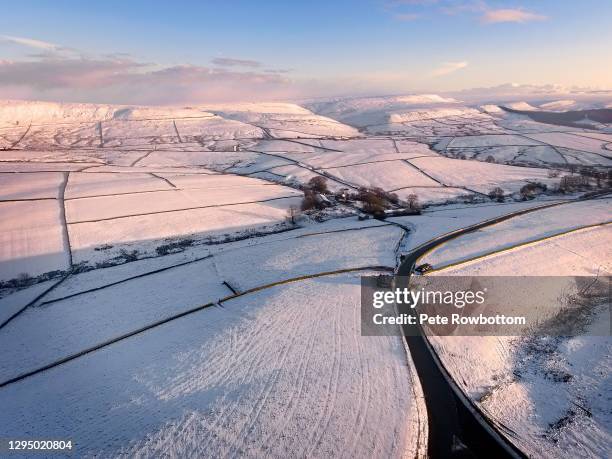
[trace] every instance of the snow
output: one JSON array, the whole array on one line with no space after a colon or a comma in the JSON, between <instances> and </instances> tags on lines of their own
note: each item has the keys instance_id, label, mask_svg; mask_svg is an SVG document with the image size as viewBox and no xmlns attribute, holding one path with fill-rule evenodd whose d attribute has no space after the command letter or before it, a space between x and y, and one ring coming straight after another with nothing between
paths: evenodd
<instances>
[{"instance_id":1,"label":"snow","mask_svg":"<svg viewBox=\"0 0 612 459\"><path fill-rule=\"evenodd\" d=\"M612 141L605 133L547 125L491 109L486 113L445 96L411 95L319 101L304 104L278 103L231 104L196 107L150 107L9 102L0 105L0 148L7 148L0 161L0 201L0 213L0 280L72 268L71 274L19 290L4 289L0 304L0 320L4 320L53 287L1 330L0 382L195 307L214 304L7 386L0 391L0 423L8 429L5 436L34 432L48 438L75 438L79 456L117 457L185 456L324 457L343 451L353 457L425 456L427 422L421 389L401 338L359 336L360 276L396 267L397 256L437 236L496 216L553 202L555 197L502 204L462 197L498 187L514 192L529 180L548 182L548 170L445 158L436 153L533 165L549 165L561 162L604 164L591 150ZM529 272L610 272L609 226L557 237L459 266L466 272L516 273L517 265ZM569 204L517 218L456 240L430 255L448 261L606 219L610 199ZM287 221L287 209L301 203L301 185L324 174L332 191L349 186L381 187L404 198L416 193L424 204L454 200L456 204L427 207L421 215L358 222L351 207L340 205L317 214L300 216L295 226ZM509 384L489 397L487 409L505 423L515 408L522 415L525 451L546 451L547 440L535 439L558 413L542 402L546 383L534 377L521 386ZM456 368L476 362L465 389L471 396L486 394L498 369L509 376L513 358L497 359L499 345L486 339L445 344L468 359L453 359ZM594 382L597 371L608 371L601 346L590 340L563 342L558 348L580 373ZM606 432L596 414L591 446L578 428L564 429L559 446L576 436L586 452L600 452ZM572 398L555 400L560 409L582 392L591 400L601 393L591 384L572 382ZM59 193L66 177L65 201ZM556 260L542 268L542 259ZM64 207L69 234L64 231ZM586 368L585 354L594 364Z\"/></svg>"},{"instance_id":2,"label":"snow","mask_svg":"<svg viewBox=\"0 0 612 459\"><path fill-rule=\"evenodd\" d=\"M4 351L0 356L0 379L5 380L25 372L32 370L153 322L213 301L231 294L215 274L214 265L210 259L201 261L137 279L108 288L39 307L31 307L7 325L0 335L0 345Z\"/></svg>"},{"instance_id":3,"label":"snow","mask_svg":"<svg viewBox=\"0 0 612 459\"><path fill-rule=\"evenodd\" d=\"M486 414L515 433L512 440L526 455L542 457L606 457L611 438L609 412L602 401L610 398L610 388L603 375L609 374L612 368L610 357L612 346L609 336L581 336L574 337L531 337L430 337L431 341L446 367L455 380ZM568 276L604 274L611 272L610 260L612 256L609 243L612 233L609 226L581 230L497 254L441 271L440 275L486 275L490 276L543 275ZM590 327L598 328L598 320L609 321L609 314L593 317ZM551 378L552 371L570 375L560 379ZM555 260L551 264L544 260ZM501 235L504 229L498 228Z\"/></svg>"},{"instance_id":4,"label":"snow","mask_svg":"<svg viewBox=\"0 0 612 459\"><path fill-rule=\"evenodd\" d=\"M565 99L563 100L558 100L545 103L540 105L539 107L544 110L557 111L565 111L571 109L576 109L576 101L571 99Z\"/></svg>"},{"instance_id":5,"label":"snow","mask_svg":"<svg viewBox=\"0 0 612 459\"><path fill-rule=\"evenodd\" d=\"M258 151L267 152L315 152L320 149L320 141L309 139L302 139L298 142L286 139L282 140L271 140L265 139L257 142L255 149Z\"/></svg>"},{"instance_id":6,"label":"snow","mask_svg":"<svg viewBox=\"0 0 612 459\"><path fill-rule=\"evenodd\" d=\"M289 231L249 238L228 243L211 245L191 245L182 247L180 251L166 255L162 257L146 258L123 264L76 274L69 277L45 297L47 301L117 282L124 281L130 277L143 274L222 253L230 250L235 254L239 253L242 249L262 244L279 243L283 241L287 244L304 237L369 228L375 228L386 224L373 220L360 221L354 217L333 219L322 223L302 222L303 227L299 227Z\"/></svg>"},{"instance_id":7,"label":"snow","mask_svg":"<svg viewBox=\"0 0 612 459\"><path fill-rule=\"evenodd\" d=\"M590 138L602 140L605 142L612 142L612 134L601 133L597 132L572 132L572 134Z\"/></svg>"},{"instance_id":8,"label":"snow","mask_svg":"<svg viewBox=\"0 0 612 459\"><path fill-rule=\"evenodd\" d=\"M356 186L373 187L379 187L387 191L410 186L435 186L440 185L403 161L399 161L382 162L327 169L328 172L335 176Z\"/></svg>"},{"instance_id":9,"label":"snow","mask_svg":"<svg viewBox=\"0 0 612 459\"><path fill-rule=\"evenodd\" d=\"M497 185L507 192L516 192L528 181L539 181L546 183L550 181L547 177L547 169L528 168L465 160L461 160L439 157L433 158L417 158L409 161L434 178L449 186L466 187L486 194Z\"/></svg>"},{"instance_id":10,"label":"snow","mask_svg":"<svg viewBox=\"0 0 612 459\"><path fill-rule=\"evenodd\" d=\"M302 196L299 192L276 185L266 185L254 179L231 177L227 182L235 183L233 186L210 188L184 190L173 188L160 191L152 191L145 193L123 194L75 199L66 202L66 216L69 224L96 220L120 218L151 213L159 213L206 207L220 207L239 203L262 202L267 200ZM230 180L233 178L238 178L240 181ZM240 195L244 191L246 195Z\"/></svg>"},{"instance_id":11,"label":"snow","mask_svg":"<svg viewBox=\"0 0 612 459\"><path fill-rule=\"evenodd\" d=\"M83 122L70 123L55 125L32 125L20 142L16 145L20 148L33 149L42 149L89 147L94 147L100 144L99 135L97 131L97 123Z\"/></svg>"},{"instance_id":12,"label":"snow","mask_svg":"<svg viewBox=\"0 0 612 459\"><path fill-rule=\"evenodd\" d=\"M296 165L287 165L283 166L273 167L266 171L281 177L270 177L269 180L277 181L280 179L282 183L289 185L292 184L298 185L308 183L312 178L321 176L321 174L304 167ZM334 192L346 187L346 185L337 181L327 178L327 185L330 191Z\"/></svg>"},{"instance_id":13,"label":"snow","mask_svg":"<svg viewBox=\"0 0 612 459\"><path fill-rule=\"evenodd\" d=\"M454 147L481 147L511 145L516 145L520 146L525 145L539 145L540 142L522 136L516 135L496 134L498 135L484 135L460 137L455 137L448 145L449 148Z\"/></svg>"},{"instance_id":14,"label":"snow","mask_svg":"<svg viewBox=\"0 0 612 459\"><path fill-rule=\"evenodd\" d=\"M496 254L491 255L484 258L468 262L440 271L446 275L454 275L458 273L462 275L489 275L510 276L522 272L541 276L554 275L596 275L599 271L602 275L611 270L610 262L612 254L609 242L612 235L612 227L606 225L577 231ZM550 259L545 251L558 251L554 256L555 263L543 263L542 260Z\"/></svg>"},{"instance_id":15,"label":"snow","mask_svg":"<svg viewBox=\"0 0 612 459\"><path fill-rule=\"evenodd\" d=\"M183 142L190 141L199 141L222 140L248 138L263 138L263 133L262 129L251 125L232 120L225 119L219 116L214 116L209 118L197 119L179 119L175 120L175 124Z\"/></svg>"},{"instance_id":16,"label":"snow","mask_svg":"<svg viewBox=\"0 0 612 459\"><path fill-rule=\"evenodd\" d=\"M150 191L169 190L173 188L170 185L163 181L148 174L121 174L107 173L103 174L81 173L76 172L70 174L65 192L66 199L73 199L91 196L110 195L124 193L132 193Z\"/></svg>"},{"instance_id":17,"label":"snow","mask_svg":"<svg viewBox=\"0 0 612 459\"><path fill-rule=\"evenodd\" d=\"M602 154L612 159L612 153L608 150L606 150L602 147L605 142L587 138L582 136L575 135L568 133L554 132L556 133L549 133L527 134L528 137L557 146L594 153Z\"/></svg>"},{"instance_id":18,"label":"snow","mask_svg":"<svg viewBox=\"0 0 612 459\"><path fill-rule=\"evenodd\" d=\"M64 239L60 209L61 203L56 200L0 202L0 257L0 280L14 279L23 274L33 276L56 270L65 270L69 268L69 261Z\"/></svg>"},{"instance_id":19,"label":"snow","mask_svg":"<svg viewBox=\"0 0 612 459\"><path fill-rule=\"evenodd\" d=\"M75 263L85 262L89 264L109 260L121 254L121 248L129 252L136 250L138 256L149 256L155 254L157 248L176 238L187 237L196 240L223 240L231 236L247 236L255 231L268 232L278 228L278 224L284 224L287 214L287 209L292 205L299 206L301 199L297 198L283 198L266 202L186 210L175 210L167 213L136 216L115 220L111 226L107 221L70 224L69 229ZM112 249L102 251L94 249L108 246Z\"/></svg>"},{"instance_id":20,"label":"snow","mask_svg":"<svg viewBox=\"0 0 612 459\"><path fill-rule=\"evenodd\" d=\"M497 105L493 104L486 104L479 107L485 112L489 114L496 115L500 115L504 113L505 113L504 110Z\"/></svg>"},{"instance_id":21,"label":"snow","mask_svg":"<svg viewBox=\"0 0 612 459\"><path fill-rule=\"evenodd\" d=\"M397 194L400 200L406 200L409 195L417 195L418 199L420 203L426 202L436 204L442 203L455 200L465 196L473 195L474 194L461 188L441 187L408 187L392 191Z\"/></svg>"},{"instance_id":22,"label":"snow","mask_svg":"<svg viewBox=\"0 0 612 459\"><path fill-rule=\"evenodd\" d=\"M0 174L0 200L37 199L59 199L59 190L64 180L64 176L62 173L46 172L41 173L7 174Z\"/></svg>"},{"instance_id":23,"label":"snow","mask_svg":"<svg viewBox=\"0 0 612 459\"><path fill-rule=\"evenodd\" d=\"M131 146L154 144L178 143L179 140L171 120L115 120L102 123L102 137L104 141L103 146L108 147Z\"/></svg>"},{"instance_id":24,"label":"snow","mask_svg":"<svg viewBox=\"0 0 612 459\"><path fill-rule=\"evenodd\" d=\"M387 221L401 224L410 228L410 232L402 247L402 251L409 251L437 237L455 230L520 210L541 206L543 202L533 201L524 202L500 203L492 203L472 205L458 204L444 206L437 208L426 209L421 215L396 217L389 218Z\"/></svg>"},{"instance_id":25,"label":"snow","mask_svg":"<svg viewBox=\"0 0 612 459\"><path fill-rule=\"evenodd\" d=\"M435 267L444 266L486 254L498 250L502 250L513 246L586 226L612 222L610 211L612 199L603 199L583 202L569 203L516 217L448 242L428 253L423 261L431 264Z\"/></svg>"},{"instance_id":26,"label":"snow","mask_svg":"<svg viewBox=\"0 0 612 459\"><path fill-rule=\"evenodd\" d=\"M90 167L94 167L98 165L97 163L61 162L12 162L0 161L0 173L11 173L34 172L44 172L67 171L79 171Z\"/></svg>"},{"instance_id":27,"label":"snow","mask_svg":"<svg viewBox=\"0 0 612 459\"><path fill-rule=\"evenodd\" d=\"M56 280L50 281L41 282L24 289L15 292L11 292L7 295L0 298L0 324L7 320L54 285L60 281Z\"/></svg>"},{"instance_id":28,"label":"snow","mask_svg":"<svg viewBox=\"0 0 612 459\"><path fill-rule=\"evenodd\" d=\"M172 173L185 174L189 173L196 174L213 174L217 173L209 169L196 166L182 166L178 167L166 166L119 166L107 165L105 166L95 165L86 169L86 173L106 173L110 172L117 173L153 173L157 174Z\"/></svg>"},{"instance_id":29,"label":"snow","mask_svg":"<svg viewBox=\"0 0 612 459\"><path fill-rule=\"evenodd\" d=\"M400 116L408 111L425 110L437 110L440 106L445 107L449 106L454 108L457 104L456 99L442 97L434 94L418 95L354 98L344 99L337 99L328 101L307 103L306 106L315 112L338 120L347 124L362 127L377 124L383 124L389 122L390 117L396 114Z\"/></svg>"},{"instance_id":30,"label":"snow","mask_svg":"<svg viewBox=\"0 0 612 459\"><path fill-rule=\"evenodd\" d=\"M360 133L354 128L323 116L317 115L303 107L297 105L284 103L259 103L257 104L240 104L209 106L207 109L224 117L257 127L269 129L273 136L280 137L297 138L307 136L356 136Z\"/></svg>"},{"instance_id":31,"label":"snow","mask_svg":"<svg viewBox=\"0 0 612 459\"><path fill-rule=\"evenodd\" d=\"M7 149L11 148L18 143L18 142L25 134L27 130L27 126L19 126L15 127L0 127L0 149Z\"/></svg>"},{"instance_id":32,"label":"snow","mask_svg":"<svg viewBox=\"0 0 612 459\"><path fill-rule=\"evenodd\" d=\"M506 104L504 105L507 107L515 110L534 111L540 110L536 107L535 107L527 102L523 101L519 101L521 102L514 102Z\"/></svg>"},{"instance_id":33,"label":"snow","mask_svg":"<svg viewBox=\"0 0 612 459\"><path fill-rule=\"evenodd\" d=\"M78 455L118 456L196 455L217 456L325 456L343 449L355 457L414 455L417 442L411 425L417 420L417 407L409 387L411 376L400 337L359 338L359 277L350 274L304 281L255 293L177 320L11 386L2 389L3 407L0 420L7 428L6 435L13 436L23 432L38 432L47 438L78 438ZM308 309L300 300L308 297Z\"/></svg>"},{"instance_id":34,"label":"snow","mask_svg":"<svg viewBox=\"0 0 612 459\"><path fill-rule=\"evenodd\" d=\"M13 125L17 122L21 125L48 123L62 123L95 121L112 118L116 108L106 105L82 104L70 104L35 101L5 100L0 102L0 124Z\"/></svg>"},{"instance_id":35,"label":"snow","mask_svg":"<svg viewBox=\"0 0 612 459\"><path fill-rule=\"evenodd\" d=\"M375 267L385 266L391 268L395 267L395 249L404 231L396 226L389 226L352 230L334 233L305 236L296 239L273 242L239 250L239 254L232 251L220 253L215 259L220 275L236 289L243 291L262 285L300 276L350 268ZM239 256L242 262L237 266L235 258ZM253 271L252 266L257 266L257 270Z\"/></svg>"}]
</instances>

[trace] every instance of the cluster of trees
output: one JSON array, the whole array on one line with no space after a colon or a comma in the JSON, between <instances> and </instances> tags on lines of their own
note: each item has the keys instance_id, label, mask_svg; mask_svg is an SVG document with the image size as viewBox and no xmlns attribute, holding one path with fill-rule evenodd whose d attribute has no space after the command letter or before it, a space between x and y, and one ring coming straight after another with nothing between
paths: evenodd
<instances>
[{"instance_id":1,"label":"cluster of trees","mask_svg":"<svg viewBox=\"0 0 612 459\"><path fill-rule=\"evenodd\" d=\"M322 176L317 176L312 178L311 178L304 188L304 197L301 206L301 210L322 209L327 206L326 201L320 196L329 193L329 191L326 178Z\"/></svg>"},{"instance_id":2,"label":"cluster of trees","mask_svg":"<svg viewBox=\"0 0 612 459\"><path fill-rule=\"evenodd\" d=\"M375 216L383 216L385 210L389 205L389 203L396 204L400 203L397 194L387 192L379 188L375 187L370 189L366 188L360 188L354 198L362 202L364 212L369 213Z\"/></svg>"},{"instance_id":3,"label":"cluster of trees","mask_svg":"<svg viewBox=\"0 0 612 459\"><path fill-rule=\"evenodd\" d=\"M393 205L398 206L405 206L414 211L419 211L421 208L417 195L413 194L409 195L405 202L401 202L397 194L389 192L377 187L373 188L369 188L361 187L354 193L349 194L347 189L341 190L335 197L340 200L348 200L361 201L363 211L376 217L381 217L385 215L385 210ZM301 212L312 210L320 210L329 206L330 202L328 198L330 191L327 184L327 179L322 176L316 176L309 180L309 182L303 187L304 197L300 206L292 206L288 211L288 219L293 225Z\"/></svg>"},{"instance_id":4,"label":"cluster of trees","mask_svg":"<svg viewBox=\"0 0 612 459\"><path fill-rule=\"evenodd\" d=\"M321 210L329 205L327 199L323 197L324 194L328 194L329 190L327 184L327 179L322 176L317 176L310 179L303 189L304 195L300 207L292 205L287 212L287 219L292 224L296 224L296 220L302 212L314 209Z\"/></svg>"},{"instance_id":5,"label":"cluster of trees","mask_svg":"<svg viewBox=\"0 0 612 459\"><path fill-rule=\"evenodd\" d=\"M574 176L573 174L568 176L562 176L559 185L559 191L563 192L570 191L580 188L583 188L589 186L589 178L585 176L579 175Z\"/></svg>"},{"instance_id":6,"label":"cluster of trees","mask_svg":"<svg viewBox=\"0 0 612 459\"><path fill-rule=\"evenodd\" d=\"M364 212L374 215L375 217L384 216L385 210L392 205L401 206L405 206L415 212L420 211L421 207L417 194L412 194L408 195L405 202L401 202L397 194L385 191L380 188L360 188L355 198L363 203L363 208Z\"/></svg>"},{"instance_id":7,"label":"cluster of trees","mask_svg":"<svg viewBox=\"0 0 612 459\"><path fill-rule=\"evenodd\" d=\"M595 179L597 187L601 188L603 183L607 181L606 186L609 187L612 185L612 169L608 169L606 172L602 171L592 168L582 167L579 172L581 177L584 177L588 179L591 178Z\"/></svg>"},{"instance_id":8,"label":"cluster of trees","mask_svg":"<svg viewBox=\"0 0 612 459\"><path fill-rule=\"evenodd\" d=\"M499 187L494 187L488 194L489 198L498 202L503 202L504 200L504 190Z\"/></svg>"},{"instance_id":9,"label":"cluster of trees","mask_svg":"<svg viewBox=\"0 0 612 459\"><path fill-rule=\"evenodd\" d=\"M536 182L532 183L530 182L525 185L521 188L519 192L523 200L532 199L538 194L547 191L547 185L540 182Z\"/></svg>"}]
</instances>

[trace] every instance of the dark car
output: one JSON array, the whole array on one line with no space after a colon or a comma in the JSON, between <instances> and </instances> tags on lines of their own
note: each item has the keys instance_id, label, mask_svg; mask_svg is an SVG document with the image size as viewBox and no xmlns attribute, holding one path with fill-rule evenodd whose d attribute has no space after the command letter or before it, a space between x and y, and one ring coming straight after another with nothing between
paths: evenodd
<instances>
[{"instance_id":1,"label":"dark car","mask_svg":"<svg viewBox=\"0 0 612 459\"><path fill-rule=\"evenodd\" d=\"M428 263L424 263L415 268L415 271L418 273L423 274L434 269L432 265Z\"/></svg>"}]
</instances>

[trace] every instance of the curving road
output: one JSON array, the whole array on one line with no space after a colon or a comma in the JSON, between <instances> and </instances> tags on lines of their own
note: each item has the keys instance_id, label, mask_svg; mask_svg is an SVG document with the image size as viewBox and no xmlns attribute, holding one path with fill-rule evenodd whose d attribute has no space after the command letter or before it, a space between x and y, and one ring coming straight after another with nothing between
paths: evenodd
<instances>
[{"instance_id":1,"label":"curving road","mask_svg":"<svg viewBox=\"0 0 612 459\"><path fill-rule=\"evenodd\" d=\"M405 325L404 330L405 338L417 371L425 398L429 421L428 456L432 458L466 457L500 457L522 458L527 457L506 437L512 435L512 431L488 418L482 412L463 392L454 381L423 334L421 329L414 330ZM400 288L406 287L416 264L421 257L431 250L452 239L524 214L576 201L576 200L553 203L514 212L444 234L417 247L408 254L397 270L396 274ZM595 199L610 192L604 192L596 195L577 199L577 201ZM414 314L407 304L399 308L400 313Z\"/></svg>"}]
</instances>

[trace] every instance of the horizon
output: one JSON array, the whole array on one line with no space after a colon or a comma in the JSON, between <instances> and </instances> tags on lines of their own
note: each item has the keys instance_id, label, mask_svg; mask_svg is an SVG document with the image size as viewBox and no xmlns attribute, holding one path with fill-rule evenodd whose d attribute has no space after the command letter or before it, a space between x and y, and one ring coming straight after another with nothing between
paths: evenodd
<instances>
[{"instance_id":1,"label":"horizon","mask_svg":"<svg viewBox=\"0 0 612 459\"><path fill-rule=\"evenodd\" d=\"M0 98L65 102L149 105L295 100L329 97L356 97L407 94L454 94L474 88L485 89L548 86L591 91L612 90L612 63L603 59L612 37L606 22L612 12L610 3L594 0L577 4L561 4L547 0L530 5L514 1L382 0L371 1L300 4L234 2L231 6L214 3L182 2L176 5L111 2L99 7L68 1L52 4L34 1L12 5L0 19ZM580 37L570 33L580 29Z\"/></svg>"}]
</instances>

